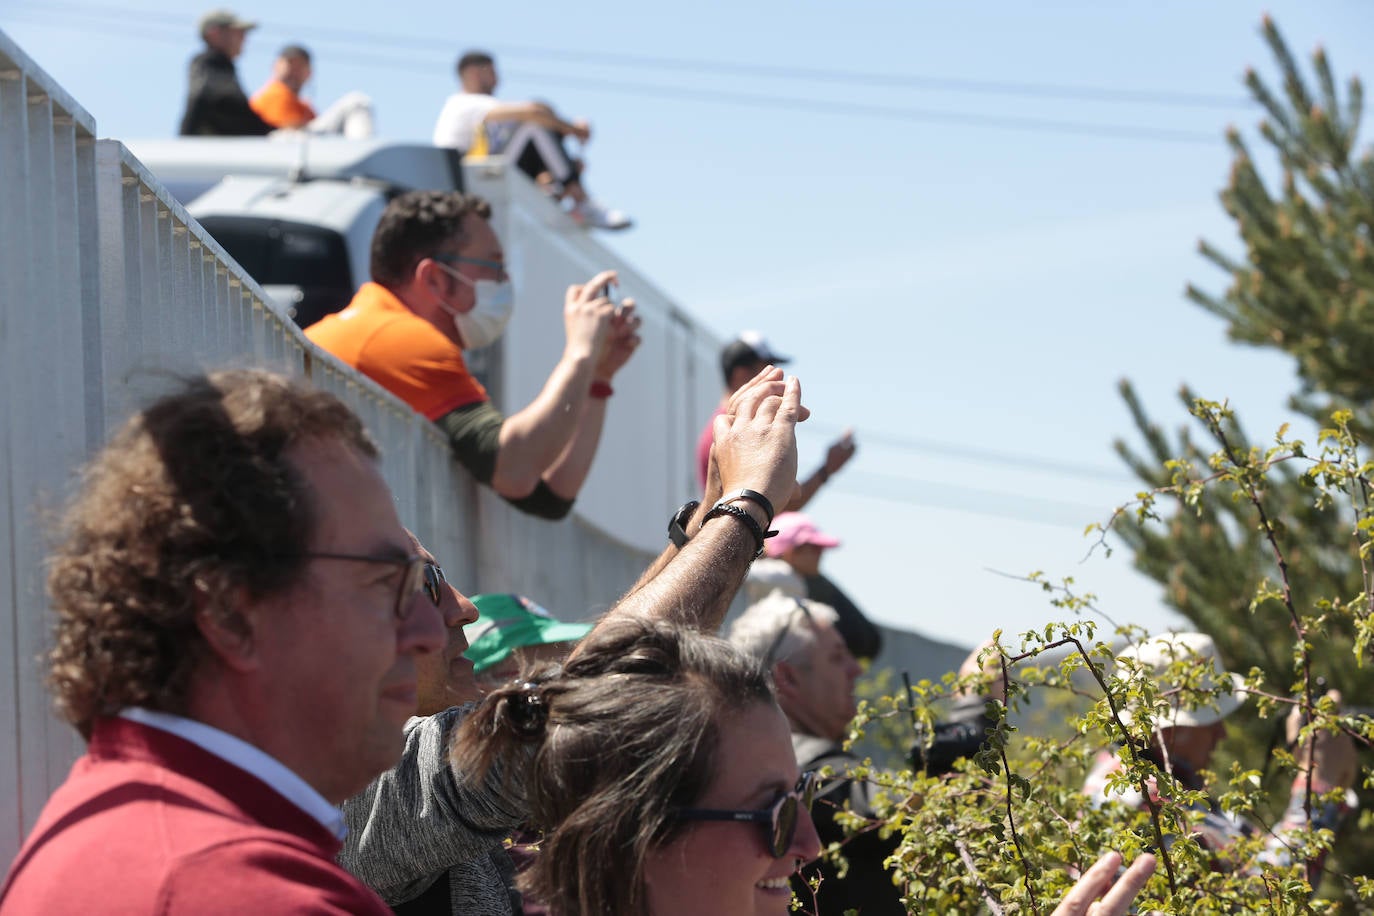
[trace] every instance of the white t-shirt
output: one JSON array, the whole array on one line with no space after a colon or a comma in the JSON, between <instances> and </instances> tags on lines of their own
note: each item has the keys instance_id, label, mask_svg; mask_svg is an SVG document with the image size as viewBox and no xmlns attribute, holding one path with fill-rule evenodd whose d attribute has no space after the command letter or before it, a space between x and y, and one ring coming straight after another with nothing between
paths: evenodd
<instances>
[{"instance_id":1,"label":"white t-shirt","mask_svg":"<svg viewBox=\"0 0 1374 916\"><path fill-rule=\"evenodd\" d=\"M500 103L492 95L461 92L452 95L448 98L437 120L433 136L435 146L455 148L465 152L472 148L477 129L487 114Z\"/></svg>"}]
</instances>

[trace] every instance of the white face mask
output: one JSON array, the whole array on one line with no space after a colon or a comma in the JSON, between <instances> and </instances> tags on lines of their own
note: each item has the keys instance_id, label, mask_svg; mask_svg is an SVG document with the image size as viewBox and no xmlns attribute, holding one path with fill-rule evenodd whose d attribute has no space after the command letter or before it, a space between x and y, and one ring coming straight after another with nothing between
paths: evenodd
<instances>
[{"instance_id":1,"label":"white face mask","mask_svg":"<svg viewBox=\"0 0 1374 916\"><path fill-rule=\"evenodd\" d=\"M458 272L439 261L434 261L442 269L474 290L475 306L464 314L441 302L441 307L450 314L461 339L463 349L476 349L487 346L499 338L510 319L514 305L513 285L509 279L500 281L486 280L471 281Z\"/></svg>"}]
</instances>

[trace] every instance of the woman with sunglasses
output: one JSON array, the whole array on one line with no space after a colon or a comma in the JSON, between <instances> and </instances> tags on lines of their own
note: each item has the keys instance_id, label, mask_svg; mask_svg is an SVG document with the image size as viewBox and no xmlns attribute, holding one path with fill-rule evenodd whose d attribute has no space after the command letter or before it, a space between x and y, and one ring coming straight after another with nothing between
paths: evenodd
<instances>
[{"instance_id":1,"label":"woman with sunglasses","mask_svg":"<svg viewBox=\"0 0 1374 916\"><path fill-rule=\"evenodd\" d=\"M819 856L820 845L808 811L814 776L798 772L787 722L775 702L765 670L724 641L658 622L630 618L604 623L581 643L563 668L546 667L487 695L454 742L455 766L472 777L484 776L498 762L513 795L525 797L534 825L546 831L539 855L521 880L527 890L561 916L785 916L791 900L790 877L799 864ZM1086 914L1088 905L1110 886L1119 858L1112 854L1088 872L1057 915ZM1137 864L1112 892L1124 899L1099 902L1093 914L1121 914L1149 872Z\"/></svg>"}]
</instances>

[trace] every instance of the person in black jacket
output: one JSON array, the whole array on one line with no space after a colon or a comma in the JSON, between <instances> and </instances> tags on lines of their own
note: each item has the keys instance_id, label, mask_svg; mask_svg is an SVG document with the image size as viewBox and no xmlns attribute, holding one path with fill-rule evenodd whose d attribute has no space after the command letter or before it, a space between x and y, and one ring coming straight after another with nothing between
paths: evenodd
<instances>
[{"instance_id":1,"label":"person in black jacket","mask_svg":"<svg viewBox=\"0 0 1374 916\"><path fill-rule=\"evenodd\" d=\"M825 550L839 546L840 540L820 530L809 516L799 512L789 511L778 513L773 526L777 533L766 541L765 549L769 557L785 562L803 582L806 597L834 609L838 615L837 630L854 656L860 660L876 658L882 647L882 633L840 588L820 571L820 563Z\"/></svg>"},{"instance_id":2,"label":"person in black jacket","mask_svg":"<svg viewBox=\"0 0 1374 916\"><path fill-rule=\"evenodd\" d=\"M263 136L274 130L253 111L238 79L234 61L241 54L247 31L256 27L257 23L242 19L227 9L215 9L200 18L198 29L206 47L190 62L187 104L178 132L183 136Z\"/></svg>"},{"instance_id":3,"label":"person in black jacket","mask_svg":"<svg viewBox=\"0 0 1374 916\"><path fill-rule=\"evenodd\" d=\"M883 864L898 844L898 837L881 838L876 831L865 831L849 837L834 816L844 807L861 816L873 816L869 782L844 777L845 770L862 762L843 748L844 737L856 712L854 685L861 669L839 632L841 617L828 605L776 591L751 605L732 625L728 637L735 646L770 667L777 699L791 726L793 747L799 767L805 772L831 766L837 775L819 786L812 814L822 845L841 841L849 869L842 880L835 865L823 859L804 869L802 878L794 878L793 888L805 911L820 916L840 916L853 909L866 916L906 916L902 893ZM948 771L958 759L975 753L985 738L984 702L971 696L957 706L950 721L938 724L932 734L919 737L911 749L911 765L936 775ZM822 879L812 908L812 894L803 877L817 871ZM976 649L960 674L979 670Z\"/></svg>"}]
</instances>

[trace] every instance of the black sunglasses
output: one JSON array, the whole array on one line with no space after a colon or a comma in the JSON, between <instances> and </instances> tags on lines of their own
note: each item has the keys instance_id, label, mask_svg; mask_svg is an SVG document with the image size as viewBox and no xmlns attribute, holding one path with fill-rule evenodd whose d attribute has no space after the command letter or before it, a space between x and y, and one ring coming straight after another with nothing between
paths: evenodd
<instances>
[{"instance_id":1,"label":"black sunglasses","mask_svg":"<svg viewBox=\"0 0 1374 916\"><path fill-rule=\"evenodd\" d=\"M435 606L439 607L442 602L443 590L446 584L446 579L442 568L434 563L426 561L424 565L423 578L423 584L426 594Z\"/></svg>"},{"instance_id":2,"label":"black sunglasses","mask_svg":"<svg viewBox=\"0 0 1374 916\"><path fill-rule=\"evenodd\" d=\"M435 607L439 607L442 600L442 590L446 580L441 567L417 555L402 557L389 557L332 553L308 553L299 555L304 559L322 559L351 561L404 567L404 574L399 585L394 608L396 619L405 620L410 614L409 599L422 589Z\"/></svg>"},{"instance_id":3,"label":"black sunglasses","mask_svg":"<svg viewBox=\"0 0 1374 916\"><path fill-rule=\"evenodd\" d=\"M801 810L809 811L814 799L817 782L817 772L809 771L802 774L794 790L782 794L768 807L756 810L733 810L690 808L680 808L675 811L676 819L686 821L726 821L759 823L763 826L767 848L774 858L781 858L792 845Z\"/></svg>"}]
</instances>

